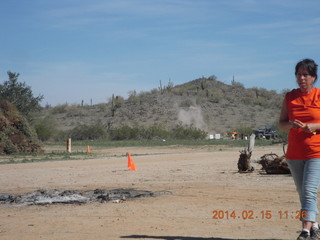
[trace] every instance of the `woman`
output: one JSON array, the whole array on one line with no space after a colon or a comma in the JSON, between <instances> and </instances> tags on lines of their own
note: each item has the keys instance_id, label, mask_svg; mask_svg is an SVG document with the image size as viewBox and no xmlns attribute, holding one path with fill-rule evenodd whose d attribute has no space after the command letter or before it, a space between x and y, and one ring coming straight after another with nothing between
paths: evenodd
<instances>
[{"instance_id":1,"label":"woman","mask_svg":"<svg viewBox=\"0 0 320 240\"><path fill-rule=\"evenodd\" d=\"M296 78L299 88L287 93L284 100L280 116L279 123L280 128L289 131L288 138L288 146L286 156L287 162L290 169L300 198L301 208L301 212L302 230L297 240L312 239L320 239L320 233L319 226L316 219L318 214L317 203L317 199L318 187L320 183L320 89L314 87L317 77L317 65L312 59L305 59L297 63L295 70Z\"/></svg>"}]
</instances>

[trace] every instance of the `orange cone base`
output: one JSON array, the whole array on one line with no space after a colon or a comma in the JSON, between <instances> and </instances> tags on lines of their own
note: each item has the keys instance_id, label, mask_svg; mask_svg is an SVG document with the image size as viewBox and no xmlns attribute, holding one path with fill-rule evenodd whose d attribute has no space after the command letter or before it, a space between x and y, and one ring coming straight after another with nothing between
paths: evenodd
<instances>
[{"instance_id":1,"label":"orange cone base","mask_svg":"<svg viewBox=\"0 0 320 240\"><path fill-rule=\"evenodd\" d=\"M87 153L91 153L90 146L88 144L87 149Z\"/></svg>"},{"instance_id":2,"label":"orange cone base","mask_svg":"<svg viewBox=\"0 0 320 240\"><path fill-rule=\"evenodd\" d=\"M128 169L131 170L136 171L137 169L132 158L131 157L130 153L127 153L128 157Z\"/></svg>"}]
</instances>

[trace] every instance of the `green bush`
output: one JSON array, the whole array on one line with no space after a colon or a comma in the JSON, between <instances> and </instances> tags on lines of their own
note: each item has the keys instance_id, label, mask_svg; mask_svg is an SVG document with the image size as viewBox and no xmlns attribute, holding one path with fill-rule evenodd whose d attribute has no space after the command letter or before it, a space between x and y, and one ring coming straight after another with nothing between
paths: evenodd
<instances>
[{"instance_id":1,"label":"green bush","mask_svg":"<svg viewBox=\"0 0 320 240\"><path fill-rule=\"evenodd\" d=\"M56 122L52 116L48 116L44 118L36 123L34 127L38 136L38 138L42 141L47 141L55 136L56 133L57 135L57 126L58 126Z\"/></svg>"},{"instance_id":2,"label":"green bush","mask_svg":"<svg viewBox=\"0 0 320 240\"><path fill-rule=\"evenodd\" d=\"M249 127L243 126L241 126L237 128L236 129L235 131L240 135L250 136L253 132L253 129Z\"/></svg>"},{"instance_id":3,"label":"green bush","mask_svg":"<svg viewBox=\"0 0 320 240\"><path fill-rule=\"evenodd\" d=\"M4 132L1 132L0 135L0 153L10 154L14 154L19 152L18 148L16 147Z\"/></svg>"},{"instance_id":4,"label":"green bush","mask_svg":"<svg viewBox=\"0 0 320 240\"><path fill-rule=\"evenodd\" d=\"M169 131L163 127L159 125L153 125L147 128L137 127L124 126L117 128L109 130L109 136L110 140L141 140L164 139L205 139L207 135L205 131L198 129L192 126L186 126L178 125L174 128Z\"/></svg>"},{"instance_id":5,"label":"green bush","mask_svg":"<svg viewBox=\"0 0 320 240\"><path fill-rule=\"evenodd\" d=\"M7 101L0 101L0 154L11 154L23 152L42 152L41 147L39 144L37 136L34 130L30 125L28 121L16 108L16 107Z\"/></svg>"},{"instance_id":6,"label":"green bush","mask_svg":"<svg viewBox=\"0 0 320 240\"><path fill-rule=\"evenodd\" d=\"M127 140L138 139L138 135L139 129L137 128L132 128L128 126L124 126L114 129L110 129L108 134L109 134L110 141L111 140Z\"/></svg>"},{"instance_id":7,"label":"green bush","mask_svg":"<svg viewBox=\"0 0 320 240\"><path fill-rule=\"evenodd\" d=\"M104 126L102 124L98 123L97 124L91 125L80 125L70 130L64 131L62 131L57 135L56 140L63 140L68 138L72 138L74 140L93 140L106 139L107 137L107 133Z\"/></svg>"},{"instance_id":8,"label":"green bush","mask_svg":"<svg viewBox=\"0 0 320 240\"><path fill-rule=\"evenodd\" d=\"M14 105L22 115L23 114L26 118L32 112L41 110L40 103L43 99L43 95L41 95L34 97L31 87L27 86L25 82L18 82L19 73L14 73L9 71L7 72L9 79L2 84L0 84L0 101L7 101Z\"/></svg>"},{"instance_id":9,"label":"green bush","mask_svg":"<svg viewBox=\"0 0 320 240\"><path fill-rule=\"evenodd\" d=\"M169 137L169 132L164 129L165 128L159 125L153 125L151 126L145 130L144 134L145 134L143 139L165 139Z\"/></svg>"},{"instance_id":10,"label":"green bush","mask_svg":"<svg viewBox=\"0 0 320 240\"><path fill-rule=\"evenodd\" d=\"M67 113L68 111L69 106L66 102L66 104L58 105L52 108L51 111L52 114L58 114Z\"/></svg>"},{"instance_id":11,"label":"green bush","mask_svg":"<svg viewBox=\"0 0 320 240\"><path fill-rule=\"evenodd\" d=\"M208 134L204 131L200 129L196 128L191 125L191 126L186 127L182 125L177 125L177 126L173 128L170 135L171 135L171 138L176 139L195 139L193 140L200 139L205 139L207 135Z\"/></svg>"}]
</instances>

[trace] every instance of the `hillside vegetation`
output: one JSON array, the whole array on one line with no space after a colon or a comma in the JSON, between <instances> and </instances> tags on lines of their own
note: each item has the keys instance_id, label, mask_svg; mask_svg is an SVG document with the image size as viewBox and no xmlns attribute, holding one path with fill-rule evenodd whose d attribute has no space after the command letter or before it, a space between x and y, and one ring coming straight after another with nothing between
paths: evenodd
<instances>
[{"instance_id":1,"label":"hillside vegetation","mask_svg":"<svg viewBox=\"0 0 320 240\"><path fill-rule=\"evenodd\" d=\"M40 143L34 130L29 124L28 120L18 111L16 107L7 101L0 101L0 154L29 153L41 152L42 151Z\"/></svg>"},{"instance_id":2,"label":"hillside vegetation","mask_svg":"<svg viewBox=\"0 0 320 240\"><path fill-rule=\"evenodd\" d=\"M203 77L183 84L174 86L170 80L167 85L162 86L161 81L158 88L145 92L138 93L135 91L130 92L127 100L120 96L112 96L107 103L102 103L90 106L81 104L77 105L64 104L53 107L48 106L43 109L34 123L38 133L42 126L50 126L51 130L65 131L77 128L80 130L85 125L87 128L95 126L91 131L96 131L98 126L103 131L110 132L125 126L130 128L150 128L154 127L164 129L168 131L178 127L187 126L199 129L211 134L218 133L222 134L233 131L240 128L246 128L255 129L262 125L273 124L277 121L284 95L283 93L279 94L275 91L271 91L261 88L246 88L240 83L234 81L230 84L226 84L217 80L215 76L207 78Z\"/></svg>"}]
</instances>

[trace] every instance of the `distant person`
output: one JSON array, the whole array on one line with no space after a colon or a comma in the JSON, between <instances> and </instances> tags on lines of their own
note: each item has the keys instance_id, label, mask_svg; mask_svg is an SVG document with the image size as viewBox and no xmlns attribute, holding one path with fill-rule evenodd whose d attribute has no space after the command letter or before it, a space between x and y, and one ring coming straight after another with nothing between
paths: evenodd
<instances>
[{"instance_id":1,"label":"distant person","mask_svg":"<svg viewBox=\"0 0 320 240\"><path fill-rule=\"evenodd\" d=\"M318 211L317 206L317 201L318 187L320 183L320 89L314 87L317 77L317 69L318 65L311 59L305 59L297 63L295 70L296 81L299 87L287 93L284 100L280 116L279 123L280 128L289 131L288 136L288 146L286 154L286 159L298 192L301 206L300 219L302 222L302 231L296 240L313 239L320 239L320 232L317 220Z\"/></svg>"}]
</instances>

